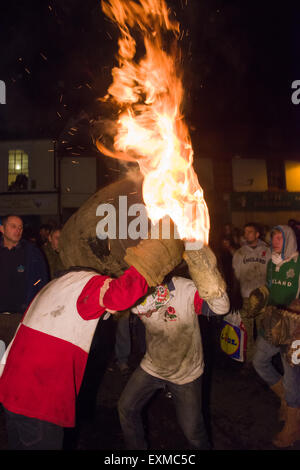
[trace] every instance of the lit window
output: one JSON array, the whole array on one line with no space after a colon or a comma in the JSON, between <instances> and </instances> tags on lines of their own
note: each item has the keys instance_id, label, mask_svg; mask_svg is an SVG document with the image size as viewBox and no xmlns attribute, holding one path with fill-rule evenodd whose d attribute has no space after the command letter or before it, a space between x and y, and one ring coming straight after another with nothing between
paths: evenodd
<instances>
[{"instance_id":1,"label":"lit window","mask_svg":"<svg viewBox=\"0 0 300 470\"><path fill-rule=\"evenodd\" d=\"M29 174L28 167L28 155L21 150L9 150L8 173L8 185L10 189L27 189L28 178Z\"/></svg>"}]
</instances>

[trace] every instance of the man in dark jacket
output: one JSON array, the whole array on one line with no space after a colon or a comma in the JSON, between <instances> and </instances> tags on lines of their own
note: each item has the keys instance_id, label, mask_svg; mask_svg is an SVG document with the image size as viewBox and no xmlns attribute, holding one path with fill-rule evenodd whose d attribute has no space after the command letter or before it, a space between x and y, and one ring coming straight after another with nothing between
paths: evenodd
<instances>
[{"instance_id":1,"label":"man in dark jacket","mask_svg":"<svg viewBox=\"0 0 300 470\"><path fill-rule=\"evenodd\" d=\"M0 338L5 342L6 346L10 342L23 314L30 303L39 290L49 281L47 266L42 254L36 246L22 238L23 228L23 224L22 219L18 216L10 215L3 218L0 227L0 231L2 235L0 242Z\"/></svg>"}]
</instances>

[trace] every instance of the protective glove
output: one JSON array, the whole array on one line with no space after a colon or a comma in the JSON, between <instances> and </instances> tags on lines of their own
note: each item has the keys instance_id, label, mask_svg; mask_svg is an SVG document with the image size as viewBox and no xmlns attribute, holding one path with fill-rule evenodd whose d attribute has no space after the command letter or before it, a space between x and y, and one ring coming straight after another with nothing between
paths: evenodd
<instances>
[{"instance_id":1,"label":"protective glove","mask_svg":"<svg viewBox=\"0 0 300 470\"><path fill-rule=\"evenodd\" d=\"M269 291L266 286L262 286L252 291L249 297L248 309L247 310L248 315L246 315L250 318L253 318L260 314L262 310L266 307L268 301L269 295Z\"/></svg>"},{"instance_id":2,"label":"protective glove","mask_svg":"<svg viewBox=\"0 0 300 470\"><path fill-rule=\"evenodd\" d=\"M187 250L184 252L183 257L188 266L190 275L196 286L200 297L206 301L208 301L222 297L226 291L226 284L222 276L217 268L217 261L215 256L211 249L206 244L200 250Z\"/></svg>"},{"instance_id":3,"label":"protective glove","mask_svg":"<svg viewBox=\"0 0 300 470\"><path fill-rule=\"evenodd\" d=\"M134 266L137 270L146 280L150 288L161 284L166 275L170 272L182 261L182 257L184 250L184 245L182 240L169 238L171 239L146 239L141 241L137 246L127 248L124 260L129 266Z\"/></svg>"}]
</instances>

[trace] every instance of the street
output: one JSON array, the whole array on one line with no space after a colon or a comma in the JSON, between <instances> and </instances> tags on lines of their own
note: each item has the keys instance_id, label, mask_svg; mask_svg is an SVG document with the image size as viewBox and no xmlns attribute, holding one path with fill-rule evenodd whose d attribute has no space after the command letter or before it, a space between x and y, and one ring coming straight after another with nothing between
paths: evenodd
<instances>
[{"instance_id":1,"label":"street","mask_svg":"<svg viewBox=\"0 0 300 470\"><path fill-rule=\"evenodd\" d=\"M244 374L242 370L242 365L225 356L218 346L218 338L221 322L220 318L207 319L203 317L200 321L206 362L206 369L204 377L203 408L214 450L218 451L235 450L275 451L281 450L272 445L272 439L282 426L277 420L279 401L272 392L257 375L253 369ZM66 434L66 450L121 451L125 449L117 411L117 402L128 377L121 374L112 357L98 389L96 410L92 419L83 420L75 430L68 430ZM172 398L168 397L166 391L161 391L154 396L145 411L144 417L150 450L162 451L183 451L188 449L185 439L177 423ZM2 409L0 415L0 450L8 449ZM137 364L140 357L133 339L133 350L130 360L131 372ZM297 442L290 450L300 450L300 442Z\"/></svg>"}]
</instances>

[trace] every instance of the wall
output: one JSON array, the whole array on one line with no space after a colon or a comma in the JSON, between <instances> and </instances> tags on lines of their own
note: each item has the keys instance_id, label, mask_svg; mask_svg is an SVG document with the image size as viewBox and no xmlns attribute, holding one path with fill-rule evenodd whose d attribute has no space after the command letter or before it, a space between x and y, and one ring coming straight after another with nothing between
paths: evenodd
<instances>
[{"instance_id":1,"label":"wall","mask_svg":"<svg viewBox=\"0 0 300 470\"><path fill-rule=\"evenodd\" d=\"M234 191L264 191L268 190L267 171L266 165L266 161L262 159L232 159L232 166L233 188Z\"/></svg>"},{"instance_id":2,"label":"wall","mask_svg":"<svg viewBox=\"0 0 300 470\"><path fill-rule=\"evenodd\" d=\"M120 169L114 167L115 161L110 159L105 163L94 157L62 157L56 161L54 141L49 139L31 141L11 141L0 142L0 215L12 212L22 215L34 215L44 217L54 215L65 214L65 219L79 207L101 186L111 183L112 177L120 175ZM300 219L300 210L292 204L291 210L283 210L282 206L277 208L261 207L261 211L248 206L246 210L238 206L231 206L231 195L244 192L256 197L255 192L264 197L269 194L266 162L264 158L258 159L242 158L238 157L225 159L205 158L205 155L198 155L194 162L194 167L204 191L204 195L213 221L214 228L230 221L235 225L242 226L250 220L255 220L261 223L271 226L278 223L286 223L291 218ZM7 192L8 151L12 149L21 149L29 155L29 192L23 191L17 193ZM287 160L285 164L287 191L278 191L278 194L292 194L287 192L300 192L300 162ZM59 195L59 185L62 191Z\"/></svg>"},{"instance_id":3,"label":"wall","mask_svg":"<svg viewBox=\"0 0 300 470\"><path fill-rule=\"evenodd\" d=\"M12 213L20 215L51 216L56 216L58 212L58 197L56 185L54 145L53 140L49 140L8 141L0 142L0 194L0 215ZM8 191L8 160L9 150L16 150L18 149L24 151L29 157L28 165L29 169L28 191L23 191L13 192Z\"/></svg>"},{"instance_id":4,"label":"wall","mask_svg":"<svg viewBox=\"0 0 300 470\"><path fill-rule=\"evenodd\" d=\"M0 215L11 213L22 215L39 215L43 220L50 216L58 217L66 207L66 210L79 208L97 189L97 166L96 158L82 157L76 158L64 157L56 160L55 149L55 144L53 140L15 141L0 142ZM17 150L21 150L29 156L29 170L28 191L8 191L8 160L9 150ZM61 189L61 196L59 192L59 184Z\"/></svg>"},{"instance_id":5,"label":"wall","mask_svg":"<svg viewBox=\"0 0 300 470\"><path fill-rule=\"evenodd\" d=\"M198 177L199 182L204 191L204 195L205 197L205 192L213 190L214 186L213 167L212 160L208 158L199 158L194 160L194 169Z\"/></svg>"},{"instance_id":6,"label":"wall","mask_svg":"<svg viewBox=\"0 0 300 470\"><path fill-rule=\"evenodd\" d=\"M256 222L264 226L272 227L279 224L287 224L289 219L300 220L300 211L293 211L259 212L254 212L248 211L246 212L232 212L232 223L234 226L242 228L245 223L252 222Z\"/></svg>"},{"instance_id":7,"label":"wall","mask_svg":"<svg viewBox=\"0 0 300 470\"><path fill-rule=\"evenodd\" d=\"M61 208L71 208L80 207L97 189L97 169L96 158L92 157L77 157L75 158L65 157L60 160L61 182Z\"/></svg>"},{"instance_id":8,"label":"wall","mask_svg":"<svg viewBox=\"0 0 300 470\"><path fill-rule=\"evenodd\" d=\"M300 190L300 163L296 161L285 161L286 186L287 191L292 191L299 192Z\"/></svg>"},{"instance_id":9,"label":"wall","mask_svg":"<svg viewBox=\"0 0 300 470\"><path fill-rule=\"evenodd\" d=\"M10 141L0 142L0 170L1 174L0 181L0 193L8 191L8 180L7 176L8 172L8 154L9 150L18 149L22 150L29 155L29 185L28 189L31 191L51 191L55 190L55 182L54 147L54 141L49 139L49 140Z\"/></svg>"}]
</instances>

